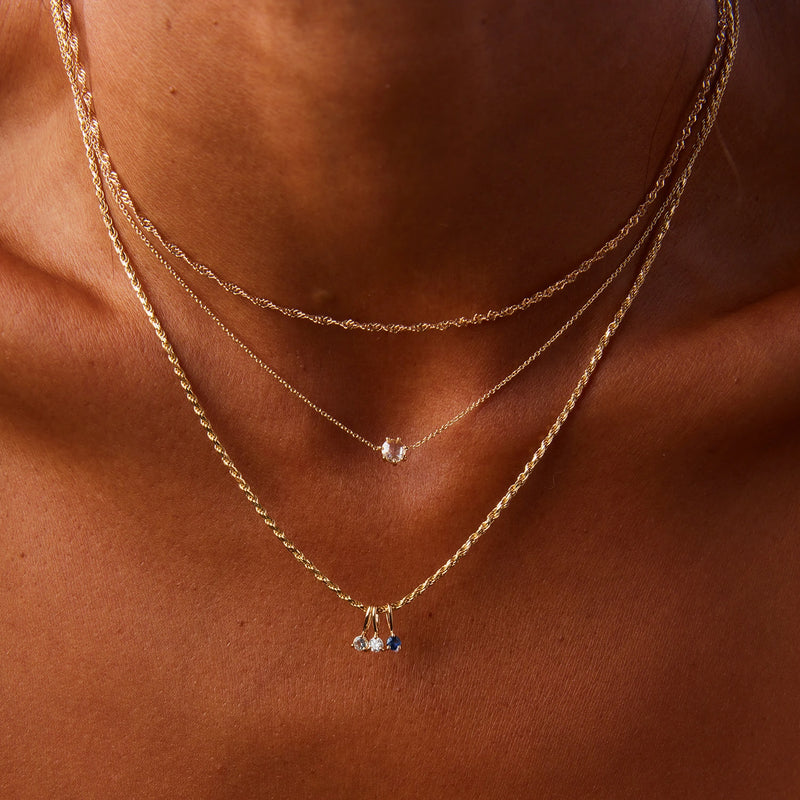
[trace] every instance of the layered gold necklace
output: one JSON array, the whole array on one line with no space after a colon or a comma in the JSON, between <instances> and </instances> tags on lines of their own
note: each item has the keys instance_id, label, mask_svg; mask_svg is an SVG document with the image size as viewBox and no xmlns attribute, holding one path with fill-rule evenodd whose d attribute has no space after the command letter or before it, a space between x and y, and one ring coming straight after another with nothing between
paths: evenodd
<instances>
[{"instance_id":1,"label":"layered gold necklace","mask_svg":"<svg viewBox=\"0 0 800 800\"><path fill-rule=\"evenodd\" d=\"M599 261L614 251L641 223L664 189L690 139L695 126L706 105L713 78L717 73L724 51L718 38L699 90L678 138L666 162L644 199L614 236L569 273L549 286L512 305L437 322L393 323L343 320L282 306L267 298L256 296L237 284L222 279L208 266L189 257L179 245L167 240L155 224L140 211L113 165L110 155L103 145L100 125L90 105L85 105L87 118L83 121L94 129L93 147L106 188L123 216L159 263L187 294L233 342L276 382L314 412L365 447L381 455L384 461L396 465L404 461L406 457L452 427L481 406L522 373L574 325L634 259L665 212L669 202L663 201L622 262L578 310L541 345L489 389L434 428L416 439L387 435L382 442L369 438L335 416L282 376L235 333L208 304L197 295L166 259L170 256L211 280L228 292L261 308L278 312L286 316L320 325L335 326L348 330L389 333L441 331L499 320L529 309L565 289Z\"/></svg>"},{"instance_id":2,"label":"layered gold necklace","mask_svg":"<svg viewBox=\"0 0 800 800\"><path fill-rule=\"evenodd\" d=\"M718 24L714 50L689 117L667 162L647 196L613 239L555 284L510 306L437 322L396 323L342 320L282 306L223 279L205 265L190 258L179 246L166 240L151 221L140 212L120 180L103 145L86 72L79 59L79 40L72 26L72 9L68 0L51 0L51 9L60 51L72 91L100 212L113 247L135 293L201 425L226 468L265 525L295 558L321 583L342 600L364 613L363 628L351 644L357 651L398 651L402 643L394 631L394 611L412 602L447 573L489 529L524 485L575 407L613 337L638 294L664 241L700 151L713 127L728 81L737 48L739 25L738 0L717 0ZM629 254L594 295L543 346L492 389L459 414L410 447L417 447L452 425L507 384L574 323L643 247L645 251L638 271L622 303L608 324L563 408L513 483L479 525L444 564L403 597L393 602L365 603L350 596L309 559L287 536L267 512L217 436L170 341L143 288L111 215L106 189L118 207L158 259L223 330L258 363L315 410L375 450L389 450L383 456L391 461L401 461L409 447L389 438L380 447L350 430L281 378L248 347L196 295L158 251L153 242L223 288L256 305L298 319L355 330L392 333L436 331L485 323L523 311L561 290L618 246L644 218L663 190L667 195ZM381 614L386 620L389 636L384 640L379 631ZM680 164L682 154L691 139L694 143Z\"/></svg>"}]
</instances>

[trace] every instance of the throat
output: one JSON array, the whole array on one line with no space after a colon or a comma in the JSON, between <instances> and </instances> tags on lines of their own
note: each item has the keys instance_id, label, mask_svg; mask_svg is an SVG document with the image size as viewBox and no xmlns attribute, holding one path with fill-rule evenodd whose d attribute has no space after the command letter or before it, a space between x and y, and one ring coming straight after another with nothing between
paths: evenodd
<instances>
[{"instance_id":1,"label":"throat","mask_svg":"<svg viewBox=\"0 0 800 800\"><path fill-rule=\"evenodd\" d=\"M569 270L607 239L635 208L663 158L707 56L713 25L713 3L695 19L650 3L615 12L550 8L538 3L514 5L413 2L364 14L320 3L305 3L291 13L270 5L256 12L236 2L222 16L196 3L174 18L162 9L121 4L111 16L86 3L80 17L104 140L122 178L143 211L188 252L227 279L286 305L363 319L446 318L510 304Z\"/></svg>"}]
</instances>

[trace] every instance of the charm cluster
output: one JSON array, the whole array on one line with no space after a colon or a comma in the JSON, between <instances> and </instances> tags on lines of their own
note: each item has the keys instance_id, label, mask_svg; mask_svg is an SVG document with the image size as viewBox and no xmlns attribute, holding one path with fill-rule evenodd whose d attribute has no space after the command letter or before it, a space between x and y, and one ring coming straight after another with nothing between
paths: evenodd
<instances>
[{"instance_id":1,"label":"charm cluster","mask_svg":"<svg viewBox=\"0 0 800 800\"><path fill-rule=\"evenodd\" d=\"M379 610L377 606L369 606L366 610L362 633L355 638L352 643L353 648L359 652L380 652L386 650L397 653L401 648L401 640L395 634L393 628L392 606L386 606L386 617L389 630L389 635L384 642L379 633ZM372 636L368 638L368 631L372 626Z\"/></svg>"}]
</instances>

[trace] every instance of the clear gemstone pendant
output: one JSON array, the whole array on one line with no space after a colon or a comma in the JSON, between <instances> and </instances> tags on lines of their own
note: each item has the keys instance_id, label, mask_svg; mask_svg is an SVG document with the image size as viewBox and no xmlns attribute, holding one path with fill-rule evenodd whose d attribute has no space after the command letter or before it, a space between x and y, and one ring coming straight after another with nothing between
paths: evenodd
<instances>
[{"instance_id":1,"label":"clear gemstone pendant","mask_svg":"<svg viewBox=\"0 0 800 800\"><path fill-rule=\"evenodd\" d=\"M399 438L386 438L381 447L381 454L384 460L392 464L396 464L404 460L408 450L407 446L404 445Z\"/></svg>"}]
</instances>

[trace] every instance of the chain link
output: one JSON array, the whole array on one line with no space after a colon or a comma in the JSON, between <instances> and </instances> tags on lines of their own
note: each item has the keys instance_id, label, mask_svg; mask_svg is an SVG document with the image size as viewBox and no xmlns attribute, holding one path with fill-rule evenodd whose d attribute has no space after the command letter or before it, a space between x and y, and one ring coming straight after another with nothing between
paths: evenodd
<instances>
[{"instance_id":1,"label":"chain link","mask_svg":"<svg viewBox=\"0 0 800 800\"><path fill-rule=\"evenodd\" d=\"M380 612L403 607L417 598L440 579L461 560L500 516L524 485L577 404L614 335L638 294L662 245L700 152L712 128L727 85L738 45L739 17L738 0L716 0L720 20L717 45L724 54L695 144L667 197L667 207L658 224L642 264L625 298L606 329L566 403L529 461L480 525L436 571L398 601L376 606ZM73 93L93 184L101 215L112 245L144 311L149 320L199 422L228 471L264 523L291 554L319 581L343 601L362 611L376 604L367 604L353 598L319 569L287 536L264 508L255 493L236 466L216 434L144 290L116 229L105 194L101 169L96 150L99 132L96 122L88 121L83 112L91 112L92 102L85 71L79 60L78 40L72 28L72 10L68 0L51 0L51 9L62 58Z\"/></svg>"}]
</instances>

